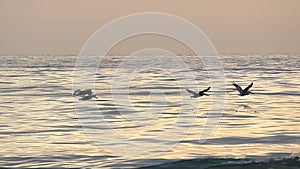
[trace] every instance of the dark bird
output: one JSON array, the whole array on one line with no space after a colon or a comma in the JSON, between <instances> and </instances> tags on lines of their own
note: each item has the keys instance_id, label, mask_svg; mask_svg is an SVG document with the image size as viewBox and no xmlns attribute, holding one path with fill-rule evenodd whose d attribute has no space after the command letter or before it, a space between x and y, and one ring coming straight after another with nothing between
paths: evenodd
<instances>
[{"instance_id":1,"label":"dark bird","mask_svg":"<svg viewBox=\"0 0 300 169\"><path fill-rule=\"evenodd\" d=\"M249 90L253 85L253 81L251 84L247 86L244 90L238 85L234 83L233 84L239 92L240 94L240 96L249 95L251 92Z\"/></svg>"},{"instance_id":2,"label":"dark bird","mask_svg":"<svg viewBox=\"0 0 300 169\"><path fill-rule=\"evenodd\" d=\"M90 95L87 95L83 96L80 98L78 99L81 100L89 100L93 98L97 98L98 97L94 94Z\"/></svg>"},{"instance_id":3,"label":"dark bird","mask_svg":"<svg viewBox=\"0 0 300 169\"><path fill-rule=\"evenodd\" d=\"M92 95L92 90L91 89L87 89L82 91L79 89L78 89L74 91L73 95L74 96L72 97L77 96Z\"/></svg>"},{"instance_id":4,"label":"dark bird","mask_svg":"<svg viewBox=\"0 0 300 169\"><path fill-rule=\"evenodd\" d=\"M195 98L200 97L206 95L207 96L209 95L204 93L210 90L210 87L208 87L208 88L202 91L197 92L199 93L189 90L188 88L187 91L188 92L191 94L192 94L191 98Z\"/></svg>"}]
</instances>

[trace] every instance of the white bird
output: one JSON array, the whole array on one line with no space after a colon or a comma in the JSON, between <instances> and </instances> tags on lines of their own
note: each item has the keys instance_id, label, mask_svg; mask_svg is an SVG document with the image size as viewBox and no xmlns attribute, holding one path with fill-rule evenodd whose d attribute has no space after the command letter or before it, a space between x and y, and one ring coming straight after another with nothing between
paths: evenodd
<instances>
[{"instance_id":1,"label":"white bird","mask_svg":"<svg viewBox=\"0 0 300 169\"><path fill-rule=\"evenodd\" d=\"M210 87L208 87L208 88L202 91L197 92L199 93L189 90L190 89L186 89L188 93L189 92L191 94L192 94L191 98L195 98L200 97L204 95L208 96L208 94L203 93L209 91Z\"/></svg>"},{"instance_id":2,"label":"white bird","mask_svg":"<svg viewBox=\"0 0 300 169\"><path fill-rule=\"evenodd\" d=\"M253 86L253 82L247 86L244 90L238 85L234 83L233 84L239 92L240 94L240 96L249 95L251 92L248 90Z\"/></svg>"},{"instance_id":3,"label":"white bird","mask_svg":"<svg viewBox=\"0 0 300 169\"><path fill-rule=\"evenodd\" d=\"M87 95L83 96L80 98L78 99L81 100L89 100L93 98L97 98L98 97L94 94L90 95Z\"/></svg>"},{"instance_id":4,"label":"white bird","mask_svg":"<svg viewBox=\"0 0 300 169\"><path fill-rule=\"evenodd\" d=\"M89 94L87 95L92 95L92 90L91 89L87 89L82 91L79 89L78 89L74 91L73 96L74 97L75 96L79 96Z\"/></svg>"}]
</instances>

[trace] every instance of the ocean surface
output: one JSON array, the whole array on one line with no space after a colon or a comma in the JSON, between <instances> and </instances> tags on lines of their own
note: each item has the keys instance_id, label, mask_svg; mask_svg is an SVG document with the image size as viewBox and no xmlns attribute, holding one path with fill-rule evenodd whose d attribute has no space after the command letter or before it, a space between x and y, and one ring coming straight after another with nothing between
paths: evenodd
<instances>
[{"instance_id":1,"label":"ocean surface","mask_svg":"<svg viewBox=\"0 0 300 169\"><path fill-rule=\"evenodd\" d=\"M145 67L141 66L145 60L140 61L137 57L130 58L123 56L107 56L101 63L92 79L94 83L93 90L98 97L85 101L80 101L78 97L71 97L74 90L74 84L80 81L74 74L77 56L0 56L0 167L33 168L52 168L56 167L71 168L187 168L211 169L268 168L280 168L295 169L300 167L300 54L280 55L267 54L246 56L234 55L225 55L219 57L224 75L223 79L214 78L214 72L206 69L206 65L202 63L198 56L177 56L185 63L188 69L182 69L175 63L168 69L162 65L155 67L159 62L154 62L151 66ZM252 82L255 83L251 89L254 94L241 97L235 89L232 83L240 84L243 88ZM213 86L206 97L190 98L190 94L184 90L188 88L195 91L203 90L209 86ZM219 98L223 104L217 110L213 110L216 98L220 95L225 96ZM222 89L213 88L215 83L225 83ZM200 135L204 131L208 131L208 135Z\"/></svg>"}]
</instances>

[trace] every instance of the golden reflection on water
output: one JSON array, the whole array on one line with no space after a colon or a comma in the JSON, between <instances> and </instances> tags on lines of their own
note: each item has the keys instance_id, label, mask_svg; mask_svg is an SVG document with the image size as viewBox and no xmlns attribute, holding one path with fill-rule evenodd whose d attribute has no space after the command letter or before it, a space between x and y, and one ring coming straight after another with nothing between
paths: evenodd
<instances>
[{"instance_id":1,"label":"golden reflection on water","mask_svg":"<svg viewBox=\"0 0 300 169\"><path fill-rule=\"evenodd\" d=\"M294 73L285 72L269 73L259 70L240 73L232 70L225 69L226 79L226 98L223 116L213 134L205 143L199 144L200 134L207 119L206 115L211 108L212 96L201 97L196 99L190 98L188 93L183 94L178 90L178 85L169 74L161 72L141 72L132 79L129 89L129 95L130 105L114 105L114 98L110 95L111 89L110 78L115 71L106 68L102 74L103 78L97 78L95 91L100 97L96 102L100 111L105 114L112 128L123 137L133 138L144 138L150 140L173 126L180 116L192 118L193 125L179 142L172 145L168 151L153 158L175 159L185 157L212 156L235 156L242 157L252 155L262 155L270 153L300 153L299 141L300 121L300 114L299 103L300 89L299 69L292 70ZM92 137L81 128L80 118L75 112L73 105L74 99L71 95L72 91L72 69L56 71L48 70L41 71L37 68L18 69L20 68L1 68L1 73L7 83L2 89L0 100L1 104L0 133L0 153L1 157L10 156L44 156L85 155L89 156L106 155L112 155L95 143ZM235 82L245 86L251 81L255 82L252 90L255 94L243 97L239 96L231 84ZM180 106L184 104L191 104L195 107L199 107L199 112L191 108L192 114L185 114ZM116 106L124 107L129 106L133 109L118 113L112 108ZM192 90L198 90L210 85L202 79L201 83ZM199 78L206 76L206 72L195 72ZM169 87L164 89L150 89L154 86ZM86 163L82 161L77 165L85 165ZM123 145L124 151L128 151L125 144ZM214 88L209 94L214 95Z\"/></svg>"}]
</instances>

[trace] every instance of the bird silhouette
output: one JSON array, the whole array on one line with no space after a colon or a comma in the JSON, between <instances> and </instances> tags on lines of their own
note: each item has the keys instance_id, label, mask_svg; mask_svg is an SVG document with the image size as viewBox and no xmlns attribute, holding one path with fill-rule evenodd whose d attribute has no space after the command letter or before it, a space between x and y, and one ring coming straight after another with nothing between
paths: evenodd
<instances>
[{"instance_id":1,"label":"bird silhouette","mask_svg":"<svg viewBox=\"0 0 300 169\"><path fill-rule=\"evenodd\" d=\"M88 95L92 95L92 93L93 93L91 89L87 89L82 91L79 89L78 89L74 91L73 96L73 97L76 96L82 96L88 94Z\"/></svg>"},{"instance_id":2,"label":"bird silhouette","mask_svg":"<svg viewBox=\"0 0 300 169\"><path fill-rule=\"evenodd\" d=\"M208 94L204 93L210 90L210 87L207 88L207 89L197 92L192 91L188 89L186 89L188 93L189 92L191 94L192 94L191 98L195 98L200 97L205 95L208 96Z\"/></svg>"},{"instance_id":3,"label":"bird silhouette","mask_svg":"<svg viewBox=\"0 0 300 169\"><path fill-rule=\"evenodd\" d=\"M238 92L239 90L240 96L250 95L248 94L252 93L248 90L253 86L253 82L247 86L244 90L237 84L233 83L233 86L235 86L237 90Z\"/></svg>"}]
</instances>

